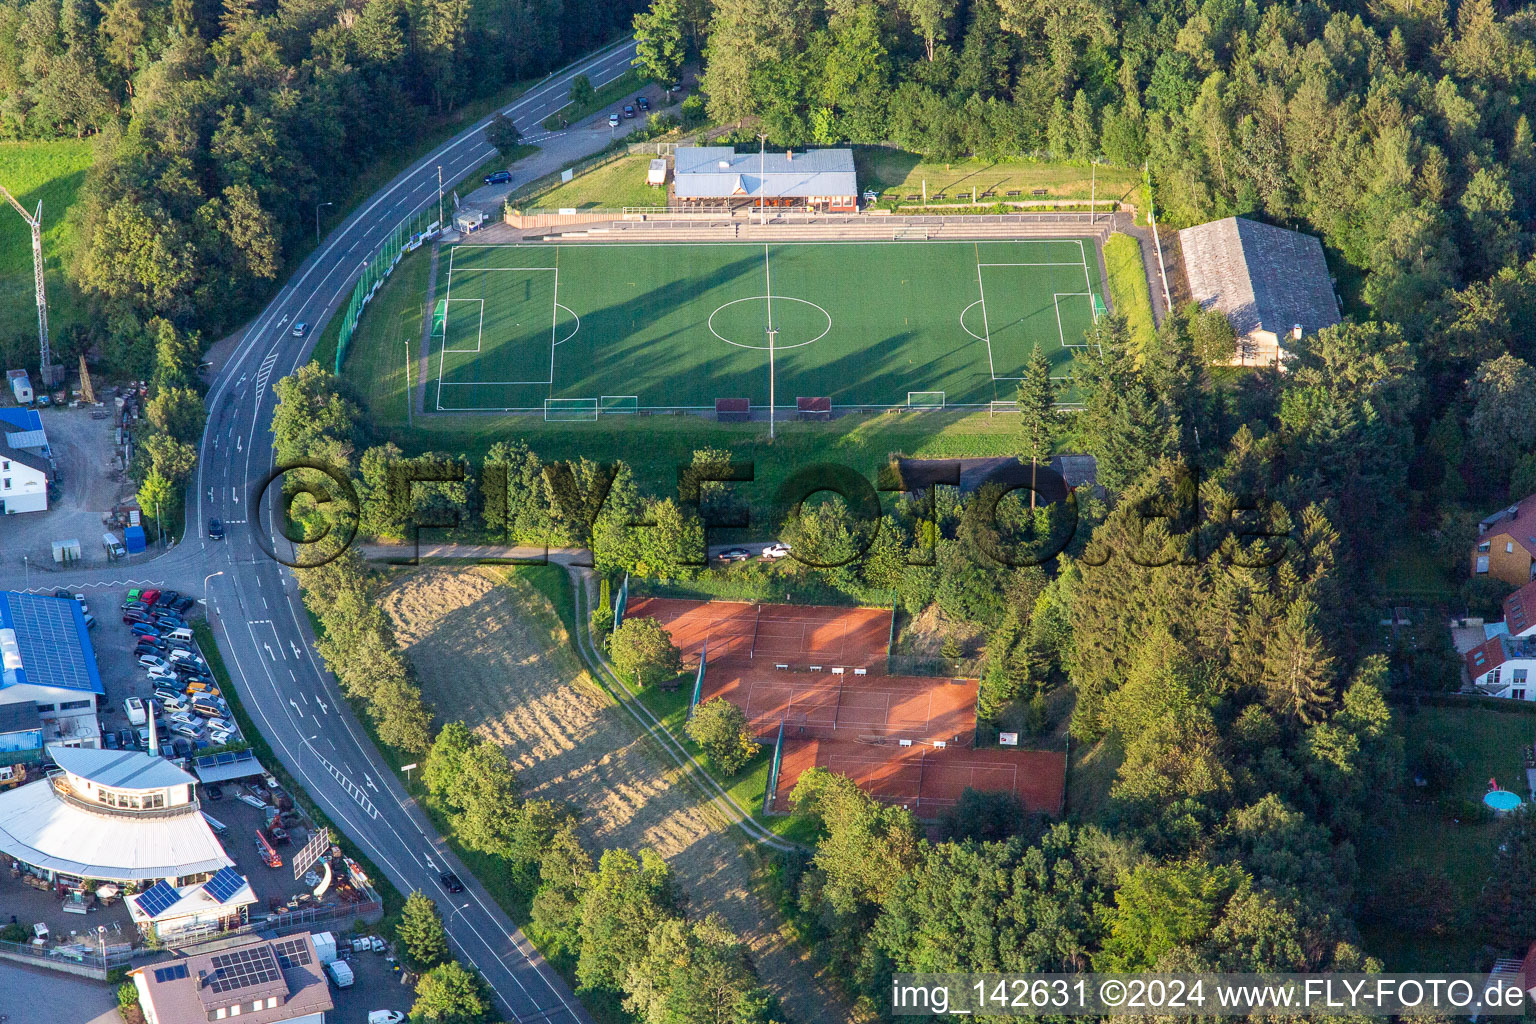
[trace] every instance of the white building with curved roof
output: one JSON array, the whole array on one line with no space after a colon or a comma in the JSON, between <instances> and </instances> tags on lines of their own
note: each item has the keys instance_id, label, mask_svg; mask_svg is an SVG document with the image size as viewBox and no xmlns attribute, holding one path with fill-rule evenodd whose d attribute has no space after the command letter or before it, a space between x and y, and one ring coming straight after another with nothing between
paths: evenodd
<instances>
[{"instance_id":1,"label":"white building with curved roof","mask_svg":"<svg viewBox=\"0 0 1536 1024\"><path fill-rule=\"evenodd\" d=\"M164 878L174 885L196 882L233 864L199 809L193 776L153 753L72 747L53 744L46 751L59 767L44 779L0 794L0 851L51 882L71 883L88 879L130 883Z\"/></svg>"}]
</instances>

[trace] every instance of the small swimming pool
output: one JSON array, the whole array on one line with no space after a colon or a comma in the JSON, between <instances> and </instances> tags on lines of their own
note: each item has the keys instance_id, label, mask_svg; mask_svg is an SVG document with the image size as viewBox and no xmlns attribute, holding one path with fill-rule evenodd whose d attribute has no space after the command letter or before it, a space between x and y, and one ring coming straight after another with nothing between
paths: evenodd
<instances>
[{"instance_id":1,"label":"small swimming pool","mask_svg":"<svg viewBox=\"0 0 1536 1024\"><path fill-rule=\"evenodd\" d=\"M1513 792L1500 789L1488 792L1484 797L1484 803L1498 813L1507 813L1521 806L1523 800Z\"/></svg>"}]
</instances>

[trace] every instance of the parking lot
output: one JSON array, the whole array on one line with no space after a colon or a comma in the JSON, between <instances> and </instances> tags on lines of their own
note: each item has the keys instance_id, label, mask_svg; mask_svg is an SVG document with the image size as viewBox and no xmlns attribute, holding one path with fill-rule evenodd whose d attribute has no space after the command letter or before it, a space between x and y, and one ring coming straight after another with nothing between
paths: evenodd
<instances>
[{"instance_id":1,"label":"parking lot","mask_svg":"<svg viewBox=\"0 0 1536 1024\"><path fill-rule=\"evenodd\" d=\"M123 622L122 606L127 595L127 591L98 591L86 595L89 608L98 623L91 635L105 692L105 701L100 716L103 733L111 731L119 744L125 730L137 744L137 726L130 722L124 703L130 696L142 700L152 697L156 687L135 652L136 640L131 627ZM172 742L170 748L182 756L217 744L217 737L204 734L199 738L179 737L172 733L163 713L167 709L156 707L156 719L167 724L165 732ZM189 623L202 617L202 606L194 604L183 616ZM222 743L238 742L241 738L236 728ZM168 659L170 652L168 648L158 656ZM182 686L170 685L171 689L182 690Z\"/></svg>"},{"instance_id":2,"label":"parking lot","mask_svg":"<svg viewBox=\"0 0 1536 1024\"><path fill-rule=\"evenodd\" d=\"M341 990L332 985L330 991L336 1007L335 1012L326 1015L328 1024L366 1024L370 1010L391 1009L408 1013L414 999L414 986L401 983L405 973L397 968L397 963L384 953L355 953L346 958L353 969L356 979L354 985Z\"/></svg>"}]
</instances>

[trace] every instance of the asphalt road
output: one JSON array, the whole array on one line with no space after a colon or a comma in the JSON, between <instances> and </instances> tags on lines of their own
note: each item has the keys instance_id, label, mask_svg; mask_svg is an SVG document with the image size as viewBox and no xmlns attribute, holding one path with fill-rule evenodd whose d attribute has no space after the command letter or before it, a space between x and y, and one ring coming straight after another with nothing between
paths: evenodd
<instances>
[{"instance_id":1,"label":"asphalt road","mask_svg":"<svg viewBox=\"0 0 1536 1024\"><path fill-rule=\"evenodd\" d=\"M484 120L420 159L353 212L299 268L240 338L213 382L194 489L188 496L188 529L183 543L149 562L91 572L33 574L29 581L13 570L0 571L0 586L46 589L62 586L91 593L154 582L207 598L209 619L245 706L283 764L327 814L402 891L423 890L437 901L458 954L486 977L511 1021L591 1024L592 1018L561 979L450 851L404 790L341 698L334 678L314 654L314 636L290 572L265 552L281 548L280 538L259 539L249 505L274 467L270 430L275 402L272 385L307 360L318 335L346 301L364 263L398 222L437 200L438 164L445 182L456 181L490 158L494 150L483 140ZM526 134L567 101L570 79L584 73L599 87L627 70L635 46L627 40L578 62L528 90L504 110ZM456 896L441 886L440 873L456 872L468 888ZM225 522L226 540L207 539L209 517ZM608 132L583 131L593 151L608 143ZM311 325L303 338L293 336L291 325L300 320Z\"/></svg>"}]
</instances>

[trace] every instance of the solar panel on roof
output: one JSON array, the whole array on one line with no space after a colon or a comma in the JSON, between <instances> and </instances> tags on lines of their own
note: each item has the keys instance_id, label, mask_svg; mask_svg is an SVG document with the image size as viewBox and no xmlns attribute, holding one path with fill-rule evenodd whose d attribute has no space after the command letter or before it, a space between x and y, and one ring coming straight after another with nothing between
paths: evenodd
<instances>
[{"instance_id":1,"label":"solar panel on roof","mask_svg":"<svg viewBox=\"0 0 1536 1024\"><path fill-rule=\"evenodd\" d=\"M247 760L253 760L255 755L251 750L246 750L223 752L218 754L201 756L196 759L195 763L198 768L206 768L221 767Z\"/></svg>"},{"instance_id":2,"label":"solar panel on roof","mask_svg":"<svg viewBox=\"0 0 1536 1024\"><path fill-rule=\"evenodd\" d=\"M162 879L136 898L141 911L152 917L159 915L177 902L180 898L179 891Z\"/></svg>"},{"instance_id":3,"label":"solar panel on roof","mask_svg":"<svg viewBox=\"0 0 1536 1024\"><path fill-rule=\"evenodd\" d=\"M274 943L273 948L281 967L285 969L311 965L313 961L311 950L304 940L300 939L289 939Z\"/></svg>"},{"instance_id":4,"label":"solar panel on roof","mask_svg":"<svg viewBox=\"0 0 1536 1024\"><path fill-rule=\"evenodd\" d=\"M15 630L24 669L30 682L76 689L95 690L75 618L76 603L72 600L34 595L9 594L3 596Z\"/></svg>"},{"instance_id":5,"label":"solar panel on roof","mask_svg":"<svg viewBox=\"0 0 1536 1024\"><path fill-rule=\"evenodd\" d=\"M214 974L209 986L214 992L222 993L281 980L281 972L269 946L256 947L213 956L209 962L214 969Z\"/></svg>"},{"instance_id":6,"label":"solar panel on roof","mask_svg":"<svg viewBox=\"0 0 1536 1024\"><path fill-rule=\"evenodd\" d=\"M154 969L154 975L157 982L164 982L188 977L188 971L185 963L177 963L170 966Z\"/></svg>"},{"instance_id":7,"label":"solar panel on roof","mask_svg":"<svg viewBox=\"0 0 1536 1024\"><path fill-rule=\"evenodd\" d=\"M245 886L247 880L232 867L223 867L215 875L204 884L204 890L221 904L229 900Z\"/></svg>"}]
</instances>

